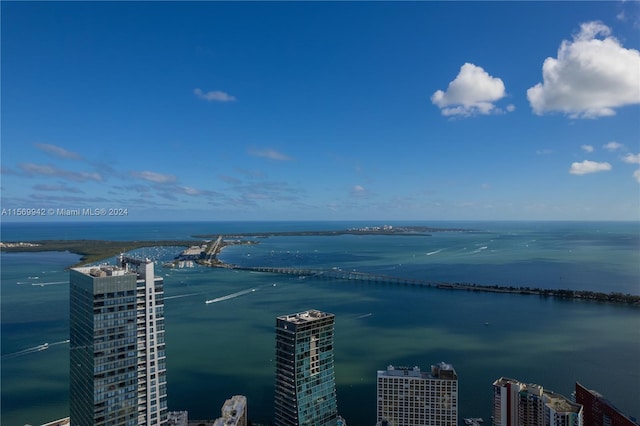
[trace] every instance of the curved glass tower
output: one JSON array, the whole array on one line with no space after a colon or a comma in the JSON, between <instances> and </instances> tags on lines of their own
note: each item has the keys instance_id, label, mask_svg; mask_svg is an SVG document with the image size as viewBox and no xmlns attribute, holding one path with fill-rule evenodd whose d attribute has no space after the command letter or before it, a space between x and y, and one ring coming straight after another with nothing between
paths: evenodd
<instances>
[{"instance_id":1,"label":"curved glass tower","mask_svg":"<svg viewBox=\"0 0 640 426\"><path fill-rule=\"evenodd\" d=\"M276 376L275 399L275 426L336 426L338 421L333 357L334 315L316 310L310 310L300 313L278 317L276 323Z\"/></svg>"}]
</instances>

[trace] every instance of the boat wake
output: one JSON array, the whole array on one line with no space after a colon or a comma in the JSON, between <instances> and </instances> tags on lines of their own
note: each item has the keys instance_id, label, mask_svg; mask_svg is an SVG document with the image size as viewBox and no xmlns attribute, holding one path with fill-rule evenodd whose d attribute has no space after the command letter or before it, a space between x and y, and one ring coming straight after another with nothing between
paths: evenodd
<instances>
[{"instance_id":1,"label":"boat wake","mask_svg":"<svg viewBox=\"0 0 640 426\"><path fill-rule=\"evenodd\" d=\"M2 355L1 359L8 359L15 358L35 353L43 351L49 349L50 347L69 343L69 340L62 341L51 343L45 343L29 348L23 350L8 354Z\"/></svg>"},{"instance_id":2,"label":"boat wake","mask_svg":"<svg viewBox=\"0 0 640 426\"><path fill-rule=\"evenodd\" d=\"M191 293L187 294L164 297L164 300L174 299L187 297L204 294L204 292L199 292L197 293Z\"/></svg>"},{"instance_id":3,"label":"boat wake","mask_svg":"<svg viewBox=\"0 0 640 426\"><path fill-rule=\"evenodd\" d=\"M257 291L256 290L255 288L245 290L241 291L224 296L208 300L205 301L206 304L216 303L234 298L253 292Z\"/></svg>"},{"instance_id":4,"label":"boat wake","mask_svg":"<svg viewBox=\"0 0 640 426\"><path fill-rule=\"evenodd\" d=\"M427 256L431 256L432 255L437 254L443 251L445 249L441 249L431 252L426 253Z\"/></svg>"},{"instance_id":5,"label":"boat wake","mask_svg":"<svg viewBox=\"0 0 640 426\"><path fill-rule=\"evenodd\" d=\"M372 316L374 314L370 313L366 313L368 314L364 314L356 317L356 319L360 319Z\"/></svg>"},{"instance_id":6,"label":"boat wake","mask_svg":"<svg viewBox=\"0 0 640 426\"><path fill-rule=\"evenodd\" d=\"M63 281L59 282L45 282L41 283L39 282L35 283L31 283L32 286L40 286L42 287L50 285L68 284L68 281Z\"/></svg>"}]
</instances>

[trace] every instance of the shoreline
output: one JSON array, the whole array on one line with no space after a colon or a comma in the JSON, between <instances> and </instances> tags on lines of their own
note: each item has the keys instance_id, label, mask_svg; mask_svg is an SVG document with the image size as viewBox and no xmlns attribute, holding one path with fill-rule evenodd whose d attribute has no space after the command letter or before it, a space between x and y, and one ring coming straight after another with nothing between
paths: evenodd
<instances>
[{"instance_id":1,"label":"shoreline","mask_svg":"<svg viewBox=\"0 0 640 426\"><path fill-rule=\"evenodd\" d=\"M81 256L80 261L66 269L100 261L137 248L174 246L190 248L196 245L204 247L197 259L193 259L195 263L206 267L245 270L271 269L263 272L287 274L292 272L277 272L295 268L282 267L278 268L243 267L239 265L228 264L219 260L218 256L224 248L232 245L259 244L259 241L249 240L245 238L267 238L271 236L317 236L362 235L427 236L424 231L429 228L433 233L436 228L416 227L404 227L392 229L380 229L362 228L337 231L313 231L246 233L235 233L231 235L193 235L194 238L210 239L205 245L203 240L122 241L88 240L46 240L23 242L3 242L0 247L0 251L9 253L16 252L24 252L67 251ZM593 291L564 289L549 289L534 287L517 287L505 285L486 285L470 283L423 282L419 280L404 280L398 277L387 277L395 282L406 281L408 285L426 286L446 290L463 290L477 292L485 292L533 295L562 299L581 300L640 307L640 296L615 292L606 293ZM435 232L474 232L467 229L440 229ZM182 254L177 255L171 263L179 261ZM375 275L363 273L364 280Z\"/></svg>"},{"instance_id":2,"label":"shoreline","mask_svg":"<svg viewBox=\"0 0 640 426\"><path fill-rule=\"evenodd\" d=\"M161 247L172 246L183 247L201 243L201 241L187 240L131 241L80 240L38 240L40 241L18 242L3 242L0 251L8 253L25 252L40 252L55 251L62 252L67 251L81 256L80 261L74 265L70 265L67 269L105 260L118 254L140 248L151 247Z\"/></svg>"}]
</instances>

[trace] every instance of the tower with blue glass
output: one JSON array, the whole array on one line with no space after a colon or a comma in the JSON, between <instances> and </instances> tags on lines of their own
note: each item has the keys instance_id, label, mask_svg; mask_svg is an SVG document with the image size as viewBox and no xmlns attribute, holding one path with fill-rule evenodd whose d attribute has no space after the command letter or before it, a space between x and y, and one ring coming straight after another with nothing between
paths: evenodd
<instances>
[{"instance_id":1,"label":"tower with blue glass","mask_svg":"<svg viewBox=\"0 0 640 426\"><path fill-rule=\"evenodd\" d=\"M338 421L334 368L333 345L335 315L317 310L310 310L300 313L276 317L276 373L274 426L336 426Z\"/></svg>"}]
</instances>

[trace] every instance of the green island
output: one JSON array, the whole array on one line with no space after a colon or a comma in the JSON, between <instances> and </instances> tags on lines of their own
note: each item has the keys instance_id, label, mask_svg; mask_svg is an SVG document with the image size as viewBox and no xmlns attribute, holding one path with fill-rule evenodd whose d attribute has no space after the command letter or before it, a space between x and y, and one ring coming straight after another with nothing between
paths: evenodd
<instances>
[{"instance_id":1,"label":"green island","mask_svg":"<svg viewBox=\"0 0 640 426\"><path fill-rule=\"evenodd\" d=\"M400 284L426 286L446 290L461 290L465 291L507 293L526 295L536 295L540 297L590 301L619 304L640 307L640 295L625 294L617 292L606 293L581 290L539 288L535 287L518 287L502 285L486 285L470 283L450 283L377 276L365 273L352 273L348 276L340 276L334 271L312 271L286 267L243 267L222 262L217 257L225 246L241 244L259 244L246 238L266 238L276 236L317 236L362 235L426 236L434 232L474 232L468 229L449 229L422 227L381 227L352 228L334 231L300 231L235 233L231 235L210 234L194 235L192 240L125 241L85 240L47 240L23 242L0 242L0 251L13 252L67 251L81 255L80 262L68 268L101 261L125 252L140 248L168 246L187 248L175 257L174 262L169 262L164 266L171 266L182 260L192 260L196 263L209 267L300 275L327 279L328 278L376 282L385 281Z\"/></svg>"},{"instance_id":2,"label":"green island","mask_svg":"<svg viewBox=\"0 0 640 426\"><path fill-rule=\"evenodd\" d=\"M38 241L34 241L14 243L2 243L0 250L6 252L21 252L68 251L82 256L77 264L69 266L70 268L90 263L98 262L128 251L140 248L149 247L172 246L183 247L201 243L201 241L192 240L186 241L169 240L155 241L115 241L93 240L42 240Z\"/></svg>"}]
</instances>

